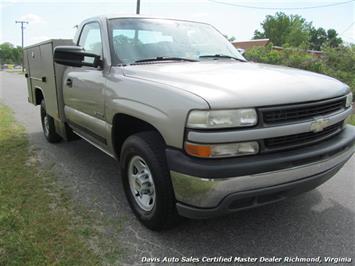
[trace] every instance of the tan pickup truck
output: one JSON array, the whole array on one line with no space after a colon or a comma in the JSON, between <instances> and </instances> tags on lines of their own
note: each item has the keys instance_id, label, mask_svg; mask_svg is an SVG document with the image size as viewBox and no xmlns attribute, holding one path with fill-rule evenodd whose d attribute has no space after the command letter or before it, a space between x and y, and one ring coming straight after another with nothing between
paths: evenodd
<instances>
[{"instance_id":1,"label":"tan pickup truck","mask_svg":"<svg viewBox=\"0 0 355 266\"><path fill-rule=\"evenodd\" d=\"M52 40L25 48L29 102L42 107L40 111L44 134L49 142L70 141L79 136L120 162L123 185L131 208L140 221L150 229L159 230L172 226L183 216L191 218L206 218L271 203L315 188L336 174L354 152L355 129L344 122L352 112L352 95L347 85L327 76L286 67L249 62L211 25L197 22L136 16L119 17L113 16L103 16L88 19L81 23L74 40Z\"/></svg>"}]
</instances>

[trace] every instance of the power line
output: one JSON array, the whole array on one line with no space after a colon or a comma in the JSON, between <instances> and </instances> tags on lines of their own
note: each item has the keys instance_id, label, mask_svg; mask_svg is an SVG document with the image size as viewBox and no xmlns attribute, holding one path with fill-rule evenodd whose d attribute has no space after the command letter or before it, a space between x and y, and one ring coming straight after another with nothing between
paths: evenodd
<instances>
[{"instance_id":1,"label":"power line","mask_svg":"<svg viewBox=\"0 0 355 266\"><path fill-rule=\"evenodd\" d=\"M338 35L342 35L352 27L355 23L355 21L354 21L347 27L346 28L344 31L341 31L343 32Z\"/></svg>"},{"instance_id":2,"label":"power line","mask_svg":"<svg viewBox=\"0 0 355 266\"><path fill-rule=\"evenodd\" d=\"M253 9L270 10L297 10L314 9L328 7L336 6L345 4L350 3L355 1L355 0L352 0L343 2L333 3L321 5L314 6L298 7L268 7L254 6L239 4L225 2L214 0L209 0L207 1L212 2L218 4L231 6L245 8Z\"/></svg>"}]
</instances>

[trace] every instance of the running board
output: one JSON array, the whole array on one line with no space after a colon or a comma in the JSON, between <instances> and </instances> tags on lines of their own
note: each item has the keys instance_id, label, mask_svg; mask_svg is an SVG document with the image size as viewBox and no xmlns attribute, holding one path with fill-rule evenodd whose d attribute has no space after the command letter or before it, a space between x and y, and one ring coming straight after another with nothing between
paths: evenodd
<instances>
[{"instance_id":1,"label":"running board","mask_svg":"<svg viewBox=\"0 0 355 266\"><path fill-rule=\"evenodd\" d=\"M103 148L99 146L99 145L85 137L81 134L79 133L75 130L72 131L83 139L90 143L91 144L95 147L108 155L116 160L116 157L114 155L107 151Z\"/></svg>"}]
</instances>

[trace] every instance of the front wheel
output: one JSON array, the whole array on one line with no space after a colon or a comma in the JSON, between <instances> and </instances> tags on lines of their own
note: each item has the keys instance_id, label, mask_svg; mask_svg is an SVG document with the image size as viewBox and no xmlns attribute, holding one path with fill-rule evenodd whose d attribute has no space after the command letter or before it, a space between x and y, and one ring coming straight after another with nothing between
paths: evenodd
<instances>
[{"instance_id":1,"label":"front wheel","mask_svg":"<svg viewBox=\"0 0 355 266\"><path fill-rule=\"evenodd\" d=\"M44 100L42 100L41 104L41 108L40 110L42 127L44 135L48 142L52 143L56 143L61 141L61 137L56 133L54 120L52 117L47 114Z\"/></svg>"},{"instance_id":2,"label":"front wheel","mask_svg":"<svg viewBox=\"0 0 355 266\"><path fill-rule=\"evenodd\" d=\"M165 156L165 145L159 134L155 132L143 132L130 136L123 145L121 153L121 172L125 193L128 201L134 213L143 225L152 230L159 230L166 229L175 225L180 219L176 210L176 203Z\"/></svg>"}]
</instances>

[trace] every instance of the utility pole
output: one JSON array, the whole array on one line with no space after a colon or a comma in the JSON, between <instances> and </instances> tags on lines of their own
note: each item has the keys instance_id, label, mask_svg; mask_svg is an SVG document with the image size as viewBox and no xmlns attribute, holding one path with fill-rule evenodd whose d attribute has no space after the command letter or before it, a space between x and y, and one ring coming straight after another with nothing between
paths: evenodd
<instances>
[{"instance_id":1,"label":"utility pole","mask_svg":"<svg viewBox=\"0 0 355 266\"><path fill-rule=\"evenodd\" d=\"M140 14L140 0L137 0L136 10L136 14Z\"/></svg>"},{"instance_id":2,"label":"utility pole","mask_svg":"<svg viewBox=\"0 0 355 266\"><path fill-rule=\"evenodd\" d=\"M22 72L24 72L24 31L25 27L24 29L24 24L29 24L29 22L27 21L16 21L16 24L21 24L21 31L22 43L22 47L21 45L22 49Z\"/></svg>"}]
</instances>

